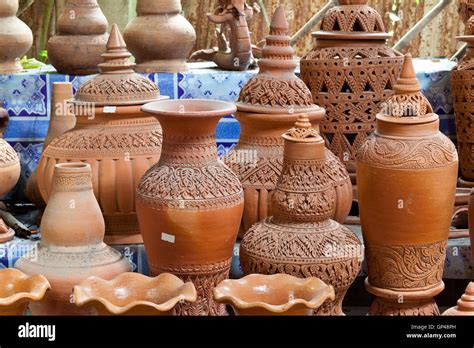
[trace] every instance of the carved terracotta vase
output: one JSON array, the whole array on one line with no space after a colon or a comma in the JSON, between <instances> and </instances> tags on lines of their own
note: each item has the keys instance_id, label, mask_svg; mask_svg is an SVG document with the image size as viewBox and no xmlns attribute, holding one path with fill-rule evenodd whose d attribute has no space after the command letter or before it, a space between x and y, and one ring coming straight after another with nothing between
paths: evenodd
<instances>
[{"instance_id":1,"label":"carved terracotta vase","mask_svg":"<svg viewBox=\"0 0 474 348\"><path fill-rule=\"evenodd\" d=\"M240 121L241 131L239 142L235 149L224 158L224 162L237 174L244 188L245 202L243 219L239 233L240 239L254 224L271 215L271 194L275 187L282 170L283 160L283 138L280 136L293 126L301 113L305 113L314 124L318 125L326 113L323 109L312 103L311 93L305 85L294 73L297 64L294 51L290 45L290 38L288 34L288 23L285 17L284 7L280 6L275 12L266 45L263 51L263 59L259 60L260 72L250 79L241 91L237 104L236 118ZM348 173L342 164L330 151L326 150L325 160L326 172L337 191L337 207L332 218L340 222L345 220L350 210L352 199L352 188Z\"/></svg>"},{"instance_id":2,"label":"carved terracotta vase","mask_svg":"<svg viewBox=\"0 0 474 348\"><path fill-rule=\"evenodd\" d=\"M52 289L42 301L29 305L33 315L80 315L95 314L89 309L82 310L75 306L72 300L72 288L90 276L97 276L106 279L110 279L120 274L132 270L129 262L117 251L103 243L105 225L98 203L93 193L92 174L91 165L84 163L72 163L55 164L53 179L52 192L41 222L41 229L42 237L40 245L30 253L17 261L14 267L29 275L42 274L47 278L51 285Z\"/></svg>"},{"instance_id":3,"label":"carved terracotta vase","mask_svg":"<svg viewBox=\"0 0 474 348\"><path fill-rule=\"evenodd\" d=\"M131 244L144 242L141 237L135 210L135 190L143 174L160 158L162 132L160 125L156 119L141 112L140 107L147 102L167 98L160 96L158 87L149 79L132 71L134 65L128 60L130 56L117 26L114 25L108 44L107 52L103 55L104 63L100 64L101 74L87 81L79 88L74 99L70 103L78 121L74 129L53 140L43 152L38 168L38 182L41 194L45 201L49 199L52 189L52 172L55 164L72 161L88 162L92 166L94 192L100 204L106 222L106 244Z\"/></svg>"},{"instance_id":4,"label":"carved terracotta vase","mask_svg":"<svg viewBox=\"0 0 474 348\"><path fill-rule=\"evenodd\" d=\"M411 56L407 54L401 76L394 87L395 93L377 116L377 125L375 134L367 138L357 154L357 167L360 215L365 246L368 271L366 289L376 297L370 309L369 315L439 315L439 310L433 298L445 288L442 279L448 237L455 197L458 166L458 157L454 144L439 131L439 117L434 113L427 99L420 93L420 86L416 78Z\"/></svg>"},{"instance_id":5,"label":"carved terracotta vase","mask_svg":"<svg viewBox=\"0 0 474 348\"><path fill-rule=\"evenodd\" d=\"M21 59L31 47L33 42L33 35L31 29L22 21L16 17L19 6L19 0L4 0L0 2L0 74L6 74L17 73L23 70L20 61Z\"/></svg>"},{"instance_id":6,"label":"carved terracotta vase","mask_svg":"<svg viewBox=\"0 0 474 348\"><path fill-rule=\"evenodd\" d=\"M241 242L240 255L241 266L245 274L259 273L264 274L286 273L300 278L315 277L334 287L336 296L335 300L326 302L316 313L320 315L342 315L342 302L346 292L359 273L363 257L363 248L359 240L350 230L331 219L337 207L337 191L326 170L325 160L326 152L324 141L317 131L311 124L306 116L302 115L293 128L283 135L285 143L283 169L272 197L273 216L254 225L244 236Z\"/></svg>"},{"instance_id":7,"label":"carved terracotta vase","mask_svg":"<svg viewBox=\"0 0 474 348\"><path fill-rule=\"evenodd\" d=\"M137 190L137 212L147 254L148 263L153 275L164 273L172 273L186 281L193 281L198 293L198 299L196 303L178 305L176 310L179 315L225 315L225 306L214 302L211 290L221 281L228 277L236 237L243 210L243 192L241 184L235 174L218 159L217 152L215 130L220 118L235 112L235 106L229 103L211 100L175 100L151 103L143 106L142 110L156 116L163 127L163 149L160 161L148 171L142 179Z\"/></svg>"},{"instance_id":8,"label":"carved terracotta vase","mask_svg":"<svg viewBox=\"0 0 474 348\"><path fill-rule=\"evenodd\" d=\"M57 34L48 40L48 58L50 63L55 67L58 72L65 74L83 75L99 73L98 65L102 62L101 55L106 52L108 21L101 10L97 0L66 0L66 3L57 21Z\"/></svg>"},{"instance_id":9,"label":"carved terracotta vase","mask_svg":"<svg viewBox=\"0 0 474 348\"><path fill-rule=\"evenodd\" d=\"M196 33L194 28L181 13L182 7L180 0L137 0L137 17L128 24L124 32L124 38L129 49L136 58L137 65L135 71L145 73L162 72L178 72L188 70L186 60L192 49L196 40Z\"/></svg>"},{"instance_id":10,"label":"carved terracotta vase","mask_svg":"<svg viewBox=\"0 0 474 348\"><path fill-rule=\"evenodd\" d=\"M450 308L443 313L444 316L474 316L474 283L470 282L467 287L465 292L457 302L456 306Z\"/></svg>"},{"instance_id":11,"label":"carved terracotta vase","mask_svg":"<svg viewBox=\"0 0 474 348\"><path fill-rule=\"evenodd\" d=\"M359 1L341 0L340 5L329 10L323 18L321 31L312 34L316 39L315 48L301 60L301 77L311 90L315 103L325 108L327 112L324 120L321 124L321 132L329 148L346 165L354 184L356 179L355 156L364 139L375 130L375 117L383 102L393 94L393 86L399 74L403 59L401 54L387 46L386 42L391 36L386 33L382 18L378 12L367 5L367 1Z\"/></svg>"}]
</instances>

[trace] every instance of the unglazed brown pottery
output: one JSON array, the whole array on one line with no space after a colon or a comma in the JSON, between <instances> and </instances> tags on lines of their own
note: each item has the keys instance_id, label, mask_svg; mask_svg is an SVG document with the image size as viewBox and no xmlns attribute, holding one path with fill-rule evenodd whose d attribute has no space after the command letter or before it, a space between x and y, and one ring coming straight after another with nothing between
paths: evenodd
<instances>
[{"instance_id":1,"label":"unglazed brown pottery","mask_svg":"<svg viewBox=\"0 0 474 348\"><path fill-rule=\"evenodd\" d=\"M357 182L359 194L359 207L368 269L367 290L377 296L368 313L372 315L438 315L439 311L433 297L441 292L445 286L442 280L449 231L455 199L458 157L454 144L439 131L439 117L434 113L428 101L420 92L420 86L416 78L411 56L407 54L401 76L394 87L395 93L377 116L376 132L363 143L357 155Z\"/></svg>"},{"instance_id":2,"label":"unglazed brown pottery","mask_svg":"<svg viewBox=\"0 0 474 348\"><path fill-rule=\"evenodd\" d=\"M93 193L91 165L84 163L63 163L55 166L54 170L52 190L47 206L42 218L41 227L42 238L39 246L30 253L17 261L14 267L29 275L40 274L44 275L50 282L52 289L41 302L35 303L30 305L33 315L69 315L94 314L94 310L77 308L71 300L73 287L90 276L96 276L106 279L111 279L119 274L130 271L131 267L127 260L117 251L103 243L104 233L104 222L99 205Z\"/></svg>"},{"instance_id":3,"label":"unglazed brown pottery","mask_svg":"<svg viewBox=\"0 0 474 348\"><path fill-rule=\"evenodd\" d=\"M15 231L11 228L6 225L3 219L0 219L0 243L4 243L8 242L14 238L15 236Z\"/></svg>"},{"instance_id":4,"label":"unglazed brown pottery","mask_svg":"<svg viewBox=\"0 0 474 348\"><path fill-rule=\"evenodd\" d=\"M259 273L264 274L286 273L300 278L315 277L334 287L336 296L334 301L327 301L316 313L320 315L342 315L342 302L346 292L359 273L363 257L363 249L359 240L350 230L331 219L337 207L337 191L325 165L326 152L324 141L305 115L301 115L295 126L284 134L284 157L282 173L272 196L272 204L273 216L254 225L244 236L241 242L240 255L241 266L245 274Z\"/></svg>"},{"instance_id":5,"label":"unglazed brown pottery","mask_svg":"<svg viewBox=\"0 0 474 348\"><path fill-rule=\"evenodd\" d=\"M341 1L340 5L329 10L324 17L320 31L313 34L316 39L315 48L301 60L301 77L311 90L315 103L325 108L327 112L325 119L321 124L321 132L330 150L335 153L346 166L354 183L355 181L355 156L367 135L371 134L375 128L375 117L383 102L393 94L393 86L400 72L403 56L386 45L386 40L391 36L386 33L382 18L378 12L367 5L367 1Z\"/></svg>"},{"instance_id":6,"label":"unglazed brown pottery","mask_svg":"<svg viewBox=\"0 0 474 348\"><path fill-rule=\"evenodd\" d=\"M328 299L332 300L336 299L333 287L327 285L319 279L315 278L300 279L286 274L265 275L253 274L238 280L224 280L213 290L214 298L217 302L232 306L236 315L265 316L283 315L288 316L310 316Z\"/></svg>"},{"instance_id":7,"label":"unglazed brown pottery","mask_svg":"<svg viewBox=\"0 0 474 348\"><path fill-rule=\"evenodd\" d=\"M128 24L124 32L124 38L129 49L135 57L137 64L135 71L144 73L163 72L178 72L188 70L186 60L192 49L196 40L196 33L193 26L189 23L185 17L181 15L182 9L181 0L137 0L137 17Z\"/></svg>"},{"instance_id":8,"label":"unglazed brown pottery","mask_svg":"<svg viewBox=\"0 0 474 348\"><path fill-rule=\"evenodd\" d=\"M474 283L470 282L467 287L465 292L457 302L457 306L450 308L443 313L444 316L474 316Z\"/></svg>"},{"instance_id":9,"label":"unglazed brown pottery","mask_svg":"<svg viewBox=\"0 0 474 348\"><path fill-rule=\"evenodd\" d=\"M19 179L21 170L19 157L16 152L7 141L3 139L4 132L5 132L9 122L9 116L7 110L2 107L2 103L0 103L0 197L1 197L8 193L17 183Z\"/></svg>"},{"instance_id":10,"label":"unglazed brown pottery","mask_svg":"<svg viewBox=\"0 0 474 348\"><path fill-rule=\"evenodd\" d=\"M459 3L459 13L462 20L465 24L474 14L474 0L460 0Z\"/></svg>"},{"instance_id":11,"label":"unglazed brown pottery","mask_svg":"<svg viewBox=\"0 0 474 348\"><path fill-rule=\"evenodd\" d=\"M212 297L212 289L221 281L228 277L234 245L243 211L243 192L241 184L235 174L218 159L215 132L218 121L224 116L235 112L235 106L229 103L211 100L174 100L156 102L145 105L142 110L156 116L163 127L163 149L160 161L148 171L142 179L137 190L137 212L149 263L152 274L171 273L177 275L185 281L192 281L198 292L198 299L196 303L177 305L177 315L225 315L225 306L215 303Z\"/></svg>"},{"instance_id":12,"label":"unglazed brown pottery","mask_svg":"<svg viewBox=\"0 0 474 348\"><path fill-rule=\"evenodd\" d=\"M48 58L50 63L55 67L57 71L64 74L85 75L99 73L98 66L102 61L101 56L106 50L108 23L98 4L97 0L67 0L64 8L57 21L57 34L49 39L48 46Z\"/></svg>"},{"instance_id":13,"label":"unglazed brown pottery","mask_svg":"<svg viewBox=\"0 0 474 348\"><path fill-rule=\"evenodd\" d=\"M275 187L282 170L283 160L283 139L281 135L293 126L301 113L306 113L311 121L318 125L325 113L323 109L312 103L311 93L306 86L294 73L297 64L294 51L290 45L290 38L288 34L288 23L285 17L284 7L280 6L275 12L267 39L267 44L263 50L263 59L259 60L260 72L250 79L241 91L237 104L236 118L240 121L241 131L239 143L231 153L224 158L224 162L237 174L244 188L245 202L243 219L239 233L240 239L254 224L271 215L271 194ZM333 182L337 192L337 206L333 218L341 223L345 220L350 210L352 198L352 189L349 176L343 165L330 151L326 150L325 171Z\"/></svg>"},{"instance_id":14,"label":"unglazed brown pottery","mask_svg":"<svg viewBox=\"0 0 474 348\"><path fill-rule=\"evenodd\" d=\"M468 223L471 246L471 259L474 260L474 247L472 247L474 244L474 190L471 190L470 197L469 195L468 212Z\"/></svg>"},{"instance_id":15,"label":"unglazed brown pottery","mask_svg":"<svg viewBox=\"0 0 474 348\"><path fill-rule=\"evenodd\" d=\"M9 268L0 270L0 316L21 316L26 314L27 307L30 302L42 300L46 293L51 287L47 279L41 275L36 275L29 277L19 270Z\"/></svg>"},{"instance_id":16,"label":"unglazed brown pottery","mask_svg":"<svg viewBox=\"0 0 474 348\"><path fill-rule=\"evenodd\" d=\"M147 102L167 98L160 95L158 87L149 79L133 72L134 64L129 61L130 55L117 26L113 26L103 63L99 64L102 73L87 81L80 87L71 103L77 119L75 128L52 141L44 151L38 166L38 183L42 197L47 201L52 191L52 172L55 164L73 161L88 162L92 166L94 192L102 209L106 225L106 244L127 244L142 243L135 210L135 190L143 174L160 158L162 132L160 125L156 119L141 112L140 107Z\"/></svg>"},{"instance_id":17,"label":"unglazed brown pottery","mask_svg":"<svg viewBox=\"0 0 474 348\"><path fill-rule=\"evenodd\" d=\"M74 303L78 306L93 306L100 315L134 315L138 316L153 315L172 315L174 307L179 303L189 302L190 303L195 302L197 298L197 292L192 282L185 283L179 278L171 274L164 273L155 278L151 278L137 273L124 273L109 281L96 277L90 277L74 287Z\"/></svg>"}]
</instances>

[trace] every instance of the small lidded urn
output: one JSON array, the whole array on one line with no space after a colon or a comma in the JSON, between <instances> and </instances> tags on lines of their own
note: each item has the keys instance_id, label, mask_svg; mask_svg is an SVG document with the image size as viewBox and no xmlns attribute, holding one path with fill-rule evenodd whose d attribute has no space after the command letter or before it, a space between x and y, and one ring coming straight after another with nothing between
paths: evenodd
<instances>
[{"instance_id":1,"label":"small lidded urn","mask_svg":"<svg viewBox=\"0 0 474 348\"><path fill-rule=\"evenodd\" d=\"M470 282L466 288L465 292L457 302L456 306L450 308L443 313L443 316L474 316L474 282Z\"/></svg>"}]
</instances>

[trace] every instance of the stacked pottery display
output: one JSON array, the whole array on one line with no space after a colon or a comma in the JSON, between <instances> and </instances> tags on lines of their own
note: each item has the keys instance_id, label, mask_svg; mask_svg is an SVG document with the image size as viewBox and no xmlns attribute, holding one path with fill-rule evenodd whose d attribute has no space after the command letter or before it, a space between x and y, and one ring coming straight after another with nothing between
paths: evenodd
<instances>
[{"instance_id":1,"label":"stacked pottery display","mask_svg":"<svg viewBox=\"0 0 474 348\"><path fill-rule=\"evenodd\" d=\"M65 74L84 75L98 73L98 64L101 63L101 56L106 50L108 22L100 8L97 0L66 0L66 4L57 21L57 34L49 39L47 50L49 62L55 67L58 72Z\"/></svg>"},{"instance_id":2,"label":"stacked pottery display","mask_svg":"<svg viewBox=\"0 0 474 348\"><path fill-rule=\"evenodd\" d=\"M41 274L45 276L51 285L51 290L42 301L30 304L32 315L80 315L94 314L94 310L77 308L71 299L73 287L90 276L96 276L106 279L111 279L119 274L130 271L131 267L127 260L118 252L103 243L104 233L104 221L98 204L93 192L91 165L83 163L65 163L54 166L52 192L41 222L42 240L38 247L29 254L17 261L14 267L29 275Z\"/></svg>"},{"instance_id":3,"label":"stacked pottery display","mask_svg":"<svg viewBox=\"0 0 474 348\"><path fill-rule=\"evenodd\" d=\"M137 190L137 212L146 250L148 262L152 274L171 273L187 281L193 281L198 293L197 302L177 305L176 314L187 315L225 315L225 306L214 301L212 294L213 288L221 281L228 278L234 246L243 212L243 190L237 176L218 159L216 141L216 126L221 117L235 112L235 107L232 103L210 100L183 100L153 102L142 107L145 112L155 115L163 128L163 146L161 160L148 171L142 179Z\"/></svg>"},{"instance_id":4,"label":"stacked pottery display","mask_svg":"<svg viewBox=\"0 0 474 348\"><path fill-rule=\"evenodd\" d=\"M326 151L324 141L317 131L311 125L307 117L302 114L294 127L284 134L284 160L282 172L272 198L273 216L262 221L252 227L244 236L241 242L240 261L245 274L259 273L264 274L286 273L300 278L315 277L334 287L336 297L335 301L326 302L316 313L322 315L342 315L342 301L348 289L359 273L363 257L363 248L359 240L350 230L331 219L337 207L337 191L326 169L325 161Z\"/></svg>"},{"instance_id":5,"label":"stacked pottery display","mask_svg":"<svg viewBox=\"0 0 474 348\"><path fill-rule=\"evenodd\" d=\"M38 166L38 183L42 197L47 202L52 191L52 175L55 164L72 161L88 162L92 166L94 192L102 209L106 225L106 244L130 244L142 242L135 210L135 189L146 170L159 159L161 148L161 127L156 119L141 112L140 108L146 102L163 99L157 86L147 78L133 72L134 64L129 61L130 55L117 26L114 25L107 46L107 52L103 56L105 62L99 65L101 73L83 84L77 92L72 104L77 120L75 128L52 141L44 151Z\"/></svg>"},{"instance_id":6,"label":"stacked pottery display","mask_svg":"<svg viewBox=\"0 0 474 348\"><path fill-rule=\"evenodd\" d=\"M297 64L294 51L290 45L290 38L288 34L288 23L285 17L284 7L280 6L275 12L270 29L270 34L266 39L267 43L263 51L263 59L259 60L260 71L243 87L238 100L236 118L240 121L241 131L239 142L233 151L224 158L224 162L237 174L244 188L245 200L244 213L239 235L240 237L257 222L271 215L270 198L280 176L283 162L283 140L280 136L293 126L300 113L306 113L311 121L317 125L324 116L325 110L312 103L311 93L305 85L294 73ZM333 218L340 222L344 221L349 212L352 199L352 188L348 174L344 167L330 151L326 150L325 159L325 171L336 189L337 195Z\"/></svg>"},{"instance_id":7,"label":"stacked pottery display","mask_svg":"<svg viewBox=\"0 0 474 348\"><path fill-rule=\"evenodd\" d=\"M370 315L436 315L440 313L433 298L445 288L442 280L450 223L455 199L458 157L454 144L439 131L439 116L433 113L431 105L421 93L410 55L406 55L400 79L394 87L395 95L389 99L377 118L376 132L363 143L357 155L357 181L359 192L360 215L365 246L368 271L366 289L376 297L370 309Z\"/></svg>"},{"instance_id":8,"label":"stacked pottery display","mask_svg":"<svg viewBox=\"0 0 474 348\"><path fill-rule=\"evenodd\" d=\"M186 60L192 49L196 40L196 33L194 27L181 15L182 7L180 0L137 0L137 17L128 24L124 32L124 38L129 49L136 58L137 65L135 71L145 73L160 72L178 72L188 70Z\"/></svg>"},{"instance_id":9,"label":"stacked pottery display","mask_svg":"<svg viewBox=\"0 0 474 348\"><path fill-rule=\"evenodd\" d=\"M327 112L325 119L321 124L321 133L331 151L335 153L346 166L354 183L356 178L355 161L356 153L366 137L375 130L375 117L383 102L393 94L393 86L399 74L403 60L403 56L386 45L386 41L391 36L385 32L385 27L381 16L363 0L340 0L340 5L329 10L324 16L320 31L313 34L316 39L315 48L301 60L301 77L311 90L315 103L325 108Z\"/></svg>"}]
</instances>

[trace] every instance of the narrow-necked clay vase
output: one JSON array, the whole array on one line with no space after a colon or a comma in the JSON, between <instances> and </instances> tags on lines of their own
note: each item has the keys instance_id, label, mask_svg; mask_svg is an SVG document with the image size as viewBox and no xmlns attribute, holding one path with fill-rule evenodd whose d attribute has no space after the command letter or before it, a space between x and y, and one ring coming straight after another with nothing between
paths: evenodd
<instances>
[{"instance_id":1,"label":"narrow-necked clay vase","mask_svg":"<svg viewBox=\"0 0 474 348\"><path fill-rule=\"evenodd\" d=\"M225 306L214 302L211 290L221 281L228 278L234 245L243 211L243 189L236 175L218 159L216 143L216 125L223 116L231 114L236 110L234 104L212 100L183 100L153 102L144 106L142 110L157 117L163 128L163 149L160 161L145 174L138 186L136 204L140 227L146 249L148 261L152 274L173 273L185 281L193 281L198 293L197 303L181 304L177 306L177 314L186 315L225 315Z\"/></svg>"},{"instance_id":2,"label":"narrow-necked clay vase","mask_svg":"<svg viewBox=\"0 0 474 348\"><path fill-rule=\"evenodd\" d=\"M174 307L179 303L192 303L196 301L197 297L197 292L192 282L185 283L179 278L171 274L163 273L156 277L152 278L136 273L124 273L109 281L96 277L90 277L74 287L74 303L78 306L93 306L97 311L99 315L126 315L131 316L172 315Z\"/></svg>"},{"instance_id":3,"label":"narrow-necked clay vase","mask_svg":"<svg viewBox=\"0 0 474 348\"><path fill-rule=\"evenodd\" d=\"M331 219L337 206L337 191L326 171L325 159L326 153L324 141L305 115L301 115L295 126L284 134L284 157L282 173L272 196L272 216L254 225L244 236L241 242L240 255L241 266L245 274L259 273L264 274L286 273L300 278L315 277L334 287L336 296L334 301L327 301L316 313L320 315L342 315L342 301L348 289L360 271L363 255L362 245L353 232Z\"/></svg>"},{"instance_id":4,"label":"narrow-necked clay vase","mask_svg":"<svg viewBox=\"0 0 474 348\"><path fill-rule=\"evenodd\" d=\"M224 158L224 162L237 174L244 188L245 202L243 219L239 233L240 238L257 222L271 215L271 196L282 170L283 160L283 139L281 135L294 125L301 113L306 113L317 129L326 111L312 103L311 92L306 86L294 73L297 63L294 50L290 45L289 27L283 6L279 6L274 14L270 29L270 34L266 39L267 43L263 51L263 57L259 62L260 71L245 84L238 99L236 116L241 126L241 133L238 145ZM325 170L337 191L337 206L333 218L342 223L348 215L352 201L352 188L349 176L344 166L330 151L326 149Z\"/></svg>"},{"instance_id":5,"label":"narrow-necked clay vase","mask_svg":"<svg viewBox=\"0 0 474 348\"><path fill-rule=\"evenodd\" d=\"M335 295L333 287L316 278L309 278L303 279L284 274L266 275L252 274L238 280L224 280L213 291L215 300L220 303L232 306L236 315L243 316L274 316L278 315L291 316L310 316L327 300L335 300Z\"/></svg>"},{"instance_id":6,"label":"narrow-necked clay vase","mask_svg":"<svg viewBox=\"0 0 474 348\"><path fill-rule=\"evenodd\" d=\"M0 197L1 197L8 193L17 183L19 179L21 170L19 157L16 152L12 147L3 137L9 122L9 116L7 110L3 108L0 102Z\"/></svg>"},{"instance_id":7,"label":"narrow-necked clay vase","mask_svg":"<svg viewBox=\"0 0 474 348\"><path fill-rule=\"evenodd\" d=\"M456 306L450 308L443 313L444 316L474 316L474 283L470 282L467 287L465 292L457 302Z\"/></svg>"},{"instance_id":8,"label":"narrow-necked clay vase","mask_svg":"<svg viewBox=\"0 0 474 348\"><path fill-rule=\"evenodd\" d=\"M160 95L157 85L147 78L133 71L134 64L129 61L130 55L117 26L114 24L107 46L107 52L103 56L105 62L99 65L101 73L84 83L78 90L75 97L70 103L77 120L76 127L53 140L43 152L38 167L38 185L43 198L47 203L52 191L52 176L55 164L73 161L82 161L90 164L92 168L94 193L100 204L106 222L106 234L105 243L110 244L134 244L143 242L138 225L135 209L135 190L142 176L160 157L162 136L160 123L153 117L140 111L141 106L148 102L168 98Z\"/></svg>"},{"instance_id":9,"label":"narrow-necked clay vase","mask_svg":"<svg viewBox=\"0 0 474 348\"><path fill-rule=\"evenodd\" d=\"M65 74L83 75L99 73L98 66L102 60L101 56L106 50L108 22L101 10L97 0L66 0L66 3L57 21L57 34L48 40L48 58L50 63L55 67L58 72Z\"/></svg>"},{"instance_id":10,"label":"narrow-necked clay vase","mask_svg":"<svg viewBox=\"0 0 474 348\"><path fill-rule=\"evenodd\" d=\"M53 186L51 195L41 221L41 228L42 238L39 246L30 253L18 260L14 267L29 275L42 274L50 281L52 289L42 301L30 305L33 315L71 315L94 314L91 309L82 309L75 306L72 300L72 288L90 276L97 276L106 279L111 279L119 274L130 271L131 267L128 261L119 252L104 244L104 220L93 192L91 165L84 163L72 163L57 164L54 168Z\"/></svg>"},{"instance_id":11,"label":"narrow-necked clay vase","mask_svg":"<svg viewBox=\"0 0 474 348\"><path fill-rule=\"evenodd\" d=\"M439 131L439 116L434 114L430 104L420 91L420 85L416 78L411 55L406 55L401 75L394 87L395 95L390 98L377 116L376 132L361 145L357 158L357 180L361 223L365 247L368 272L365 288L376 297L370 309L369 315L439 315L439 310L433 298L445 288L442 279L449 231L455 198L458 167L458 156L454 144Z\"/></svg>"},{"instance_id":12,"label":"narrow-necked clay vase","mask_svg":"<svg viewBox=\"0 0 474 348\"><path fill-rule=\"evenodd\" d=\"M44 297L46 293L51 287L47 279L41 275L28 276L19 270L9 268L0 270L0 316L21 316L26 314L27 307L30 302L39 301Z\"/></svg>"},{"instance_id":13,"label":"narrow-necked clay vase","mask_svg":"<svg viewBox=\"0 0 474 348\"><path fill-rule=\"evenodd\" d=\"M0 74L6 74L17 73L23 70L20 61L21 59L31 47L33 42L33 35L31 29L22 21L16 17L19 6L19 0L2 0L0 3Z\"/></svg>"},{"instance_id":14,"label":"narrow-necked clay vase","mask_svg":"<svg viewBox=\"0 0 474 348\"><path fill-rule=\"evenodd\" d=\"M146 73L161 72L178 72L188 70L186 60L192 49L196 40L196 33L194 28L181 13L182 9L181 0L137 0L137 17L132 20L127 26L124 32L124 38L129 49L136 58L137 65L134 69L138 72Z\"/></svg>"}]
</instances>

